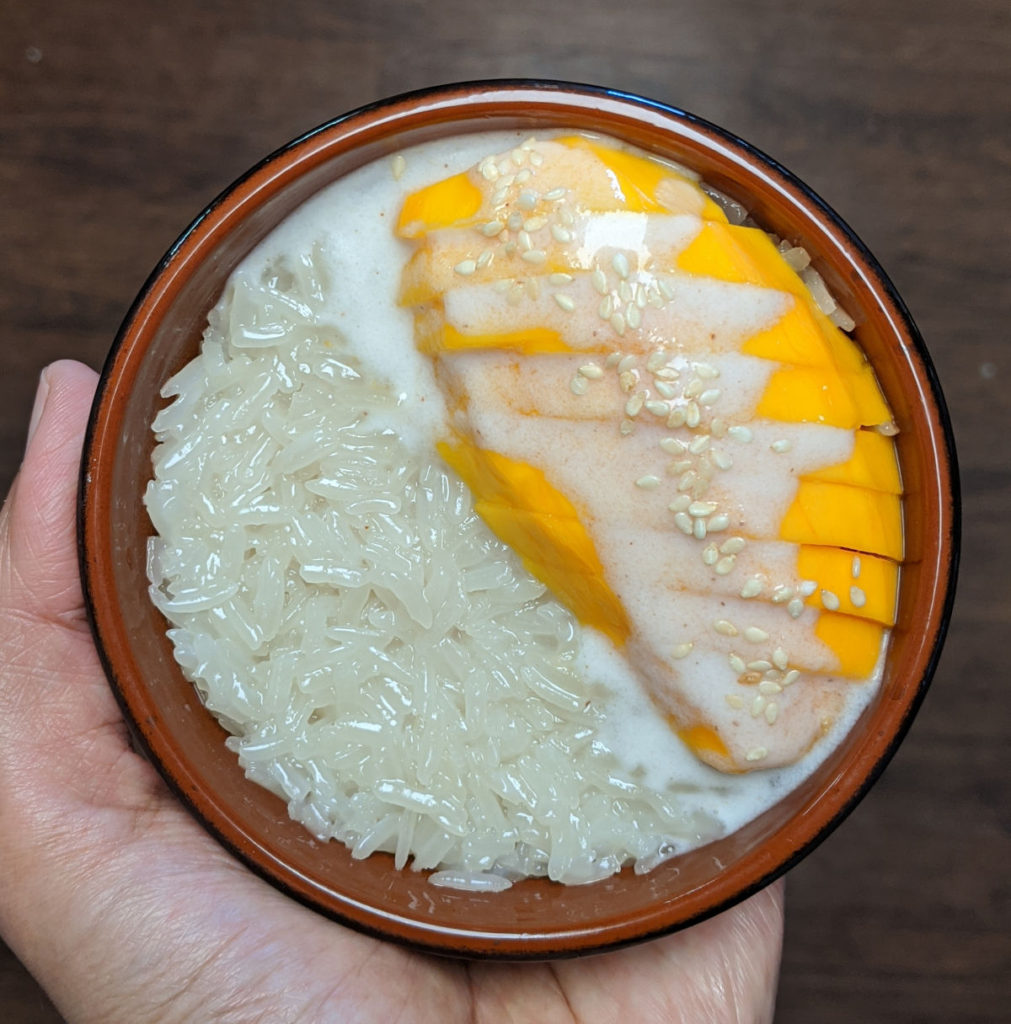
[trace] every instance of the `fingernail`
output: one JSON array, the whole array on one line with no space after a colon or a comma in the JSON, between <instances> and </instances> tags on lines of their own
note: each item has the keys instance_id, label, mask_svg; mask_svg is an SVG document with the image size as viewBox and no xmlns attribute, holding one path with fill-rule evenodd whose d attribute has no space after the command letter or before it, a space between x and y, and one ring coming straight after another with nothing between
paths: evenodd
<instances>
[{"instance_id":1,"label":"fingernail","mask_svg":"<svg viewBox=\"0 0 1011 1024\"><path fill-rule=\"evenodd\" d=\"M48 377L48 367L41 372L29 424L26 444L31 442L43 414L50 389Z\"/></svg>"}]
</instances>

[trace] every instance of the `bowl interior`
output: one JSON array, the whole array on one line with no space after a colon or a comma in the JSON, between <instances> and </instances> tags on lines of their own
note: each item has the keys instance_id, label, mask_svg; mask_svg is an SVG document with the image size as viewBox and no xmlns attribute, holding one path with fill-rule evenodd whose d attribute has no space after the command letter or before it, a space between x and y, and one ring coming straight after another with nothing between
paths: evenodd
<instances>
[{"instance_id":1,"label":"bowl interior","mask_svg":"<svg viewBox=\"0 0 1011 1024\"><path fill-rule=\"evenodd\" d=\"M604 948L667 931L716 912L768 882L824 836L866 790L902 736L933 669L950 605L956 555L954 469L946 412L925 351L892 286L846 227L795 179L743 143L696 119L650 103L598 90L531 83L489 83L417 94L365 109L313 132L273 155L217 200L167 254L131 310L105 368L86 443L81 510L82 563L86 594L98 644L115 692L140 742L171 784L212 833L256 870L297 898L350 924L434 951L515 958L560 955ZM154 442L150 430L163 382L196 354L206 316L238 262L284 217L323 186L370 161L433 137L513 127L565 127L607 133L694 167L711 184L742 201L764 227L805 245L835 296L859 320L855 335L874 365L899 426L898 450L905 487L906 562L902 571L899 610L881 691L847 739L806 782L741 831L679 858L642 877L627 870L608 881L578 888L531 879L493 896L435 889L418 873L394 870L388 854L355 862L340 843L321 844L288 818L283 802L246 780L224 743L225 733L204 708L174 661L161 616L146 597L145 542L151 528L141 500Z\"/></svg>"}]
</instances>

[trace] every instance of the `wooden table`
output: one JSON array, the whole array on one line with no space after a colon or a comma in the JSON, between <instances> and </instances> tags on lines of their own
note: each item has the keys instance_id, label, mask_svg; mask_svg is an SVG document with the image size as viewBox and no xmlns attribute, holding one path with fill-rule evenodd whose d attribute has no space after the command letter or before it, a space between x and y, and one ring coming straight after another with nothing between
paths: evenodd
<instances>
[{"instance_id":1,"label":"wooden table","mask_svg":"<svg viewBox=\"0 0 1011 1024\"><path fill-rule=\"evenodd\" d=\"M1011 804L1007 784L1009 662L1004 647L1011 619L1011 461L1008 456L1011 367L1007 322L1011 304L1011 7L999 0L812 0L731 0L706 4L635 0L608 8L574 0L429 3L226 0L135 1L1 0L0 10L0 137L3 369L0 379L0 483L5 490L19 462L36 375L49 360L71 355L99 368L121 318L148 272L177 233L209 199L263 154L314 124L374 98L442 81L501 76L542 76L600 83L649 95L696 112L747 138L794 170L843 214L888 269L923 330L949 401L962 461L965 539L960 594L945 653L928 699L893 765L847 823L790 875L786 944L777 1019L782 1022L988 1022L1011 1019L1011 946L1008 939ZM11 1023L59 1020L11 953L0 954L0 1016Z\"/></svg>"}]
</instances>

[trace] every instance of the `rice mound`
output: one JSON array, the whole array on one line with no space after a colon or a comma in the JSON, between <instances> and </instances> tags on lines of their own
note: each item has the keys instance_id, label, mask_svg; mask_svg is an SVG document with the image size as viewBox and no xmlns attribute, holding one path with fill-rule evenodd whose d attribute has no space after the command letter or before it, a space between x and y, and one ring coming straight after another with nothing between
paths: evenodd
<instances>
[{"instance_id":1,"label":"rice mound","mask_svg":"<svg viewBox=\"0 0 1011 1024\"><path fill-rule=\"evenodd\" d=\"M715 818L633 778L598 738L604 691L576 671L580 626L473 513L469 491L431 453L409 445L392 425L412 415L384 382L366 375L349 342L319 314L329 286L312 254L293 264L275 263L256 278L238 271L209 319L200 354L165 385L161 394L172 401L155 419L154 475L144 498L157 535L148 542L150 597L168 620L176 659L209 708L232 735L227 741L249 778L285 799L291 816L320 839L338 838L359 859L381 850L393 853L397 868L436 869L430 881L458 888L496 890L530 874L576 885L605 878L632 861L639 873L724 831Z\"/></svg>"}]
</instances>

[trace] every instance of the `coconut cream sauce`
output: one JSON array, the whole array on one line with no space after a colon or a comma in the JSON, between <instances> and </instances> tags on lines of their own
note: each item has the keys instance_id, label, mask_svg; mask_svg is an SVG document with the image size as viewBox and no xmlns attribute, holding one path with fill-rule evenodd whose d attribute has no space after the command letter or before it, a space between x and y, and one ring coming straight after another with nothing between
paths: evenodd
<instances>
[{"instance_id":1,"label":"coconut cream sauce","mask_svg":"<svg viewBox=\"0 0 1011 1024\"><path fill-rule=\"evenodd\" d=\"M430 450L446 430L446 407L429 359L415 349L412 315L396 303L400 274L413 249L393 233L400 208L407 194L436 180L466 170L488 155L512 148L528 136L526 132L497 132L453 137L404 150L402 160L380 159L346 176L306 202L249 255L235 273L255 280L281 260L311 259L328 284L322 321L338 328L367 370L388 383L399 399L400 415L384 425L394 430L415 450ZM729 833L743 826L803 781L825 758L852 727L877 690L884 656L868 683L847 685L846 706L825 738L796 765L739 775L726 775L700 762L681 742L650 699L635 672L608 640L591 629L581 628L579 668L587 679L600 684L608 693L599 704L599 743L612 751L624 768L655 789L677 789L682 803L694 803L720 820ZM734 325L734 330L759 330L769 310L761 304L709 311L715 322ZM745 378L743 384L760 389L762 382Z\"/></svg>"}]
</instances>

